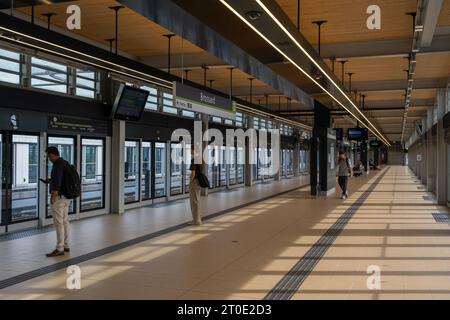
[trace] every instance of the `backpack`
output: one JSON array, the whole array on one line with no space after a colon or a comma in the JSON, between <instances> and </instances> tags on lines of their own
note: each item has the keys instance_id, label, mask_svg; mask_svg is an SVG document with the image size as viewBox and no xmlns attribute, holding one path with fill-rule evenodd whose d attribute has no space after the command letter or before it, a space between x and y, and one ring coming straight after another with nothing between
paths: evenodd
<instances>
[{"instance_id":1,"label":"backpack","mask_svg":"<svg viewBox=\"0 0 450 320\"><path fill-rule=\"evenodd\" d=\"M61 190L61 194L68 199L73 200L81 196L81 180L76 168L72 165L65 161L64 169L63 174L63 181Z\"/></svg>"},{"instance_id":2,"label":"backpack","mask_svg":"<svg viewBox=\"0 0 450 320\"><path fill-rule=\"evenodd\" d=\"M201 188L210 188L210 183L208 179L203 173L199 173L197 179Z\"/></svg>"}]
</instances>

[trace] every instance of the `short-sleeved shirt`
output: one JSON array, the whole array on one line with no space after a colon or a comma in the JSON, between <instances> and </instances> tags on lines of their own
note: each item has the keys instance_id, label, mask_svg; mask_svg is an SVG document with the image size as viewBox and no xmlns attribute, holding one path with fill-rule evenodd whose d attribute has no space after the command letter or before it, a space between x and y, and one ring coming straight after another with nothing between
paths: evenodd
<instances>
[{"instance_id":1,"label":"short-sleeved shirt","mask_svg":"<svg viewBox=\"0 0 450 320\"><path fill-rule=\"evenodd\" d=\"M341 177L346 177L349 175L349 171L351 170L350 160L347 158L345 159L339 159L338 164L338 176Z\"/></svg>"},{"instance_id":2,"label":"short-sleeved shirt","mask_svg":"<svg viewBox=\"0 0 450 320\"><path fill-rule=\"evenodd\" d=\"M193 178L197 179L202 172L202 168L201 165L197 164L196 165L194 159L192 159L190 169L188 169L192 172L195 172L195 177Z\"/></svg>"},{"instance_id":3,"label":"short-sleeved shirt","mask_svg":"<svg viewBox=\"0 0 450 320\"><path fill-rule=\"evenodd\" d=\"M50 192L52 192L57 191L60 195L61 193L61 189L63 184L64 174L64 168L66 164L65 160L61 158L59 158L53 165L52 171L51 173L50 188Z\"/></svg>"}]
</instances>

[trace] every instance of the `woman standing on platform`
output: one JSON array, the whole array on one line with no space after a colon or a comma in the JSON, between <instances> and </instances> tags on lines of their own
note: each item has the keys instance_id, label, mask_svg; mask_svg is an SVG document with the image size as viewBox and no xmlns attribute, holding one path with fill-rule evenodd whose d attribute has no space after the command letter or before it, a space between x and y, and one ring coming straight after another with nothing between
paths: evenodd
<instances>
[{"instance_id":1,"label":"woman standing on platform","mask_svg":"<svg viewBox=\"0 0 450 320\"><path fill-rule=\"evenodd\" d=\"M195 164L195 158L191 160L190 172L191 170L190 181L190 202L191 210L193 218L193 222L191 222L191 225L198 226L202 225L202 220L200 203L201 189L202 189L199 183L199 178L202 173L202 166L199 164Z\"/></svg>"},{"instance_id":2,"label":"woman standing on platform","mask_svg":"<svg viewBox=\"0 0 450 320\"><path fill-rule=\"evenodd\" d=\"M351 175L352 170L351 166L350 161L345 152L341 150L339 153L338 164L338 183L342 190L342 194L341 199L344 200L348 198L348 183L349 175Z\"/></svg>"}]
</instances>

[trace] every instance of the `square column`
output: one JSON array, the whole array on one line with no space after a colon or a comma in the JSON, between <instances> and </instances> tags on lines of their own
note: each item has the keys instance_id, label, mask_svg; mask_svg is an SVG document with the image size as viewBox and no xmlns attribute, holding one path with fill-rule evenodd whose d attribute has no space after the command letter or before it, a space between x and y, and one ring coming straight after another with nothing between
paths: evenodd
<instances>
[{"instance_id":1,"label":"square column","mask_svg":"<svg viewBox=\"0 0 450 320\"><path fill-rule=\"evenodd\" d=\"M112 158L111 167L111 212L117 214L121 214L125 212L124 194L125 158L125 143L126 125L125 121L114 120L112 124L112 137L111 160Z\"/></svg>"},{"instance_id":2,"label":"square column","mask_svg":"<svg viewBox=\"0 0 450 320\"><path fill-rule=\"evenodd\" d=\"M446 107L445 109L446 100L445 89L439 89L437 98L438 110L438 119L437 134L436 175L436 195L438 204L443 205L447 205L447 190L448 168L448 151L447 153L448 146L446 140L446 135L443 123L443 117L445 114Z\"/></svg>"},{"instance_id":3,"label":"square column","mask_svg":"<svg viewBox=\"0 0 450 320\"><path fill-rule=\"evenodd\" d=\"M253 166L250 162L251 157L253 150L250 149L250 144L246 140L245 145L245 187L249 187L253 186ZM253 116L247 116L247 119L248 129L250 129L254 128Z\"/></svg>"},{"instance_id":4,"label":"square column","mask_svg":"<svg viewBox=\"0 0 450 320\"><path fill-rule=\"evenodd\" d=\"M427 191L434 192L435 180L435 167L436 163L435 150L433 143L433 128L434 110L429 108L427 118L427 126L428 132L427 130L426 145L427 168L426 172L427 182L426 181L427 187Z\"/></svg>"},{"instance_id":5,"label":"square column","mask_svg":"<svg viewBox=\"0 0 450 320\"><path fill-rule=\"evenodd\" d=\"M299 169L300 163L300 146L299 139L296 139L294 147L294 153L293 157L294 167L294 175L295 177L299 177L300 175L300 167Z\"/></svg>"},{"instance_id":6,"label":"square column","mask_svg":"<svg viewBox=\"0 0 450 320\"><path fill-rule=\"evenodd\" d=\"M208 143L207 141L203 141L203 136L205 132L209 129L209 115L203 114L201 116L202 126L202 130L203 130L201 139L202 141L202 153L203 151L202 158L203 159L202 168L203 174L208 177L209 172L208 171L208 166L203 156L208 147ZM202 188L201 195L204 196L208 196L210 191L206 188Z\"/></svg>"},{"instance_id":7,"label":"square column","mask_svg":"<svg viewBox=\"0 0 450 320\"><path fill-rule=\"evenodd\" d=\"M336 132L331 128L331 117L330 110L316 100L315 103L315 113L314 111L315 121L313 135L311 139L311 174L310 178L311 190L311 195L316 196L328 196L334 194L336 189L336 169L337 149Z\"/></svg>"}]
</instances>

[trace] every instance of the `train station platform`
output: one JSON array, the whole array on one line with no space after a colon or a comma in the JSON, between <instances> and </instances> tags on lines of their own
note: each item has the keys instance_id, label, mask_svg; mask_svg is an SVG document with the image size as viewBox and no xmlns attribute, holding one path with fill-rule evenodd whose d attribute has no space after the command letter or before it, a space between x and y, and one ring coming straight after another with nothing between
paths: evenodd
<instances>
[{"instance_id":1,"label":"train station platform","mask_svg":"<svg viewBox=\"0 0 450 320\"><path fill-rule=\"evenodd\" d=\"M54 259L47 259L44 255L54 249L56 236L53 226L38 229L34 229L0 236L0 288L7 287L13 283L17 283L27 278L46 273L52 269L62 268L74 264L74 258L77 262L118 250L121 247L125 247L137 242L186 227L192 219L190 211L189 198L176 201L163 203L137 209L130 210L121 215L112 214L71 222L71 253L62 258ZM228 212L299 188L309 183L309 176L305 175L299 177L257 184L250 187L232 189L227 191L211 193L208 197L201 197L203 213L207 220L224 214Z\"/></svg>"},{"instance_id":2,"label":"train station platform","mask_svg":"<svg viewBox=\"0 0 450 320\"><path fill-rule=\"evenodd\" d=\"M449 209L436 205L432 195L425 190L407 167L388 166L367 176L350 179L351 196L344 201L334 197L316 199L310 196L308 187L300 188L301 180L288 180L268 185L258 185L249 194L245 190L211 195L205 204L207 214L219 213L200 227L189 227L184 224L188 219L187 204L183 201L159 208L142 209L120 216L112 215L73 223L73 251L68 258L43 260L43 254L53 247L54 233L46 233L0 243L1 266L0 299L9 299L265 299L280 300L303 299L450 299L450 230ZM82 272L82 289L74 291L66 290L67 270L68 265L78 265ZM372 270L380 270L380 288L368 287ZM167 230L158 235L158 230Z\"/></svg>"}]
</instances>

